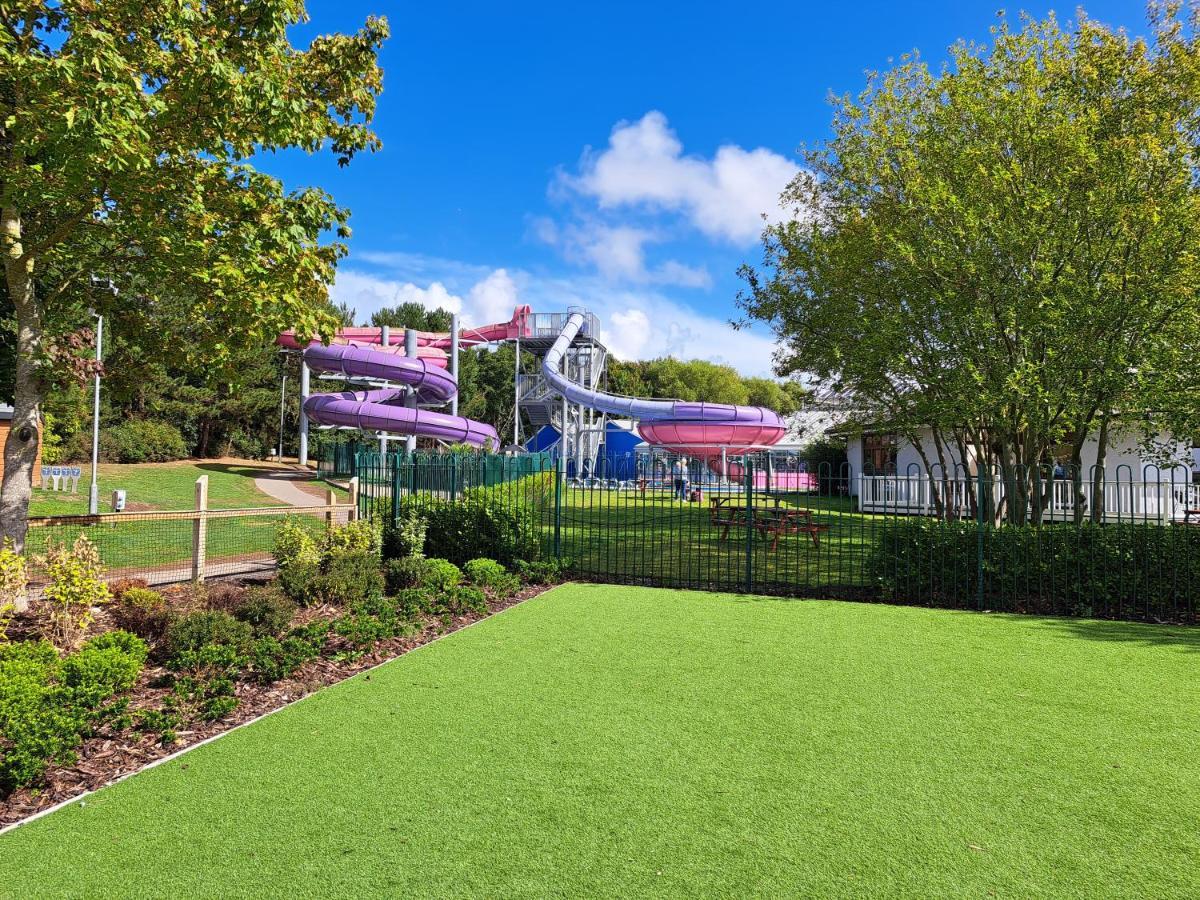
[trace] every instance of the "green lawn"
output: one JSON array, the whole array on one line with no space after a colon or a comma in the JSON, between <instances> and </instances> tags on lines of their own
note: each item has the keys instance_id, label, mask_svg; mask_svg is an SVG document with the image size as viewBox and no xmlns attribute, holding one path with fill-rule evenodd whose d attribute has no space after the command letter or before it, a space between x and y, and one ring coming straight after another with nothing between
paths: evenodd
<instances>
[{"instance_id":1,"label":"green lawn","mask_svg":"<svg viewBox=\"0 0 1200 900\"><path fill-rule=\"evenodd\" d=\"M583 585L562 587L88 799L0 839L0 896L188 896L705 895L981 897L1196 896L1200 891L1200 632L1149 626Z\"/></svg>"}]
</instances>

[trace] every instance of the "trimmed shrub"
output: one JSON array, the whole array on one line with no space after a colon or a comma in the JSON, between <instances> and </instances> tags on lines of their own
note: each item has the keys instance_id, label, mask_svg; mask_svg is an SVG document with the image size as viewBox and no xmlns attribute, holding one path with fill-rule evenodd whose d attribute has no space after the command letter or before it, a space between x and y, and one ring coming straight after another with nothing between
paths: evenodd
<instances>
[{"instance_id":1,"label":"trimmed shrub","mask_svg":"<svg viewBox=\"0 0 1200 900\"><path fill-rule=\"evenodd\" d=\"M0 646L0 797L37 780L51 763L70 763L75 748L96 726L121 710L125 704L108 702L134 684L146 655L146 645L134 636L121 632L114 632L91 640L77 653L62 660L53 646L45 641L24 641Z\"/></svg>"},{"instance_id":2,"label":"trimmed shrub","mask_svg":"<svg viewBox=\"0 0 1200 900\"><path fill-rule=\"evenodd\" d=\"M568 559L551 559L531 561L525 560L518 561L516 565L519 578L526 583L539 585L556 583L562 580L570 563Z\"/></svg>"},{"instance_id":3,"label":"trimmed shrub","mask_svg":"<svg viewBox=\"0 0 1200 900\"><path fill-rule=\"evenodd\" d=\"M419 556L405 556L386 560L384 567L385 589L388 595L394 596L406 589L418 586L422 583L426 570L426 560Z\"/></svg>"},{"instance_id":4,"label":"trimmed shrub","mask_svg":"<svg viewBox=\"0 0 1200 900\"><path fill-rule=\"evenodd\" d=\"M287 596L277 585L250 588L244 592L240 603L231 611L235 618L251 626L256 636L280 635L291 622L297 612L297 604Z\"/></svg>"},{"instance_id":5,"label":"trimmed shrub","mask_svg":"<svg viewBox=\"0 0 1200 900\"><path fill-rule=\"evenodd\" d=\"M308 528L297 517L287 516L276 531L273 547L273 555L281 570L294 565L316 565L320 563L321 555L316 541Z\"/></svg>"},{"instance_id":6,"label":"trimmed shrub","mask_svg":"<svg viewBox=\"0 0 1200 900\"><path fill-rule=\"evenodd\" d=\"M424 516L428 524L424 548L425 555L445 558L457 564L462 564L473 558L492 558L507 566L521 558L534 559L541 557L541 549L536 520L532 510L518 499L510 499L501 494L471 493L464 500L457 502L421 498L419 508L414 500L408 500L404 515L415 511Z\"/></svg>"},{"instance_id":7,"label":"trimmed shrub","mask_svg":"<svg viewBox=\"0 0 1200 900\"><path fill-rule=\"evenodd\" d=\"M381 541L381 532L379 526L369 519L364 518L333 527L326 532L321 547L321 560L327 562L337 557L367 554L377 555L380 551Z\"/></svg>"},{"instance_id":8,"label":"trimmed shrub","mask_svg":"<svg viewBox=\"0 0 1200 900\"><path fill-rule=\"evenodd\" d=\"M1157 619L1177 618L1196 602L1187 592L1200 573L1200 529L1134 523L985 526L982 530L982 605L980 601L979 527L973 522L949 522L917 517L887 523L880 530L866 561L866 569L885 600L955 608L977 608L1044 614Z\"/></svg>"},{"instance_id":9,"label":"trimmed shrub","mask_svg":"<svg viewBox=\"0 0 1200 900\"><path fill-rule=\"evenodd\" d=\"M281 639L271 636L260 637L253 645L250 656L250 664L255 676L260 682L269 683L289 677L307 662L318 657L325 642L326 633L322 631L320 635L311 638L302 632L292 634Z\"/></svg>"},{"instance_id":10,"label":"trimmed shrub","mask_svg":"<svg viewBox=\"0 0 1200 900\"><path fill-rule=\"evenodd\" d=\"M421 583L433 590L443 591L448 590L458 585L462 579L462 572L455 564L446 559L427 559L425 563L424 572Z\"/></svg>"},{"instance_id":11,"label":"trimmed shrub","mask_svg":"<svg viewBox=\"0 0 1200 900\"><path fill-rule=\"evenodd\" d=\"M443 593L441 599L443 611L453 615L484 614L488 612L486 597L482 590L477 587L469 585L461 585Z\"/></svg>"},{"instance_id":12,"label":"trimmed shrub","mask_svg":"<svg viewBox=\"0 0 1200 900\"><path fill-rule=\"evenodd\" d=\"M320 565L316 562L306 561L294 562L280 568L277 578L276 583L286 596L301 605L310 605L314 602L313 597L313 585L315 580L320 574Z\"/></svg>"},{"instance_id":13,"label":"trimmed shrub","mask_svg":"<svg viewBox=\"0 0 1200 900\"><path fill-rule=\"evenodd\" d=\"M316 576L311 579L307 587L307 601L310 605L324 603L345 606L350 606L356 602L381 596L384 591L384 582L380 567L380 561L378 555L367 553L353 553L332 557Z\"/></svg>"},{"instance_id":14,"label":"trimmed shrub","mask_svg":"<svg viewBox=\"0 0 1200 900\"><path fill-rule=\"evenodd\" d=\"M416 587L402 590L393 598L399 615L408 620L416 620L422 616L434 614L440 594L425 588Z\"/></svg>"},{"instance_id":15,"label":"trimmed shrub","mask_svg":"<svg viewBox=\"0 0 1200 900\"><path fill-rule=\"evenodd\" d=\"M499 563L491 559L482 558L469 561L463 568L464 573L470 582L497 595L506 596L515 592L519 586L519 579L510 573Z\"/></svg>"},{"instance_id":16,"label":"trimmed shrub","mask_svg":"<svg viewBox=\"0 0 1200 900\"><path fill-rule=\"evenodd\" d=\"M123 591L119 600L113 609L113 617L118 627L153 643L161 642L175 618L164 597L157 592L145 587L130 587Z\"/></svg>"},{"instance_id":17,"label":"trimmed shrub","mask_svg":"<svg viewBox=\"0 0 1200 900\"><path fill-rule=\"evenodd\" d=\"M172 624L166 637L169 655L168 667L188 668L191 664L185 654L197 652L209 645L228 647L239 653L244 652L249 646L253 638L251 626L222 611L200 611L181 617Z\"/></svg>"},{"instance_id":18,"label":"trimmed shrub","mask_svg":"<svg viewBox=\"0 0 1200 900\"><path fill-rule=\"evenodd\" d=\"M427 519L414 508L400 516L398 522L385 524L382 537L382 554L385 560L423 556L428 527Z\"/></svg>"},{"instance_id":19,"label":"trimmed shrub","mask_svg":"<svg viewBox=\"0 0 1200 900\"><path fill-rule=\"evenodd\" d=\"M103 461L121 463L163 462L183 459L188 456L188 448L179 429L169 423L152 420L138 420L134 419L102 430L100 437L100 456ZM76 452L72 446L72 456Z\"/></svg>"}]
</instances>

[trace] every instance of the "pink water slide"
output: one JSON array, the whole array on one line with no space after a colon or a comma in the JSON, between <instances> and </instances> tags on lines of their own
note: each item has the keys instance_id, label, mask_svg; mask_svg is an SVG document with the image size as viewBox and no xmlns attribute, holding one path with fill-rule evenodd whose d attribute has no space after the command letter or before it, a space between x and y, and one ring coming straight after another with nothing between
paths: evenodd
<instances>
[{"instance_id":1,"label":"pink water slide","mask_svg":"<svg viewBox=\"0 0 1200 900\"><path fill-rule=\"evenodd\" d=\"M302 350L305 363L315 371L341 375L349 378L400 385L369 390L310 395L304 404L304 412L316 424L433 438L450 442L459 442L494 451L500 446L494 427L471 419L420 407L443 404L457 393L456 377L447 370L451 334L417 332L417 358L404 355L404 329L400 329L385 342L382 328L349 328L340 330L328 347L315 340L302 345L291 330L280 335L277 342L282 346ZM529 306L518 307L510 321L460 331L460 344L467 346L517 338L528 333L531 311Z\"/></svg>"}]
</instances>

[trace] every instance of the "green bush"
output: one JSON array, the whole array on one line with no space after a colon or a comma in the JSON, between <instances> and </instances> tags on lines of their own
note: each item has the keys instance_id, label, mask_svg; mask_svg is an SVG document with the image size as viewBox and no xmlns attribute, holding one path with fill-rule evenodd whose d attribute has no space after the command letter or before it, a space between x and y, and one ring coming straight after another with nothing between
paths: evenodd
<instances>
[{"instance_id":1,"label":"green bush","mask_svg":"<svg viewBox=\"0 0 1200 900\"><path fill-rule=\"evenodd\" d=\"M132 587L123 591L113 609L113 617L119 628L131 632L152 643L158 643L163 639L175 618L174 613L170 610L164 597L156 591L140 587Z\"/></svg>"},{"instance_id":2,"label":"green bush","mask_svg":"<svg viewBox=\"0 0 1200 900\"><path fill-rule=\"evenodd\" d=\"M232 612L235 618L251 626L256 636L273 635L280 635L290 624L297 611L297 604L284 593L281 588L275 585L248 588Z\"/></svg>"},{"instance_id":3,"label":"green bush","mask_svg":"<svg viewBox=\"0 0 1200 900\"><path fill-rule=\"evenodd\" d=\"M406 511L395 523L388 522L383 529L382 542L382 554L385 560L423 556L428 526L426 518L414 509Z\"/></svg>"},{"instance_id":4,"label":"green bush","mask_svg":"<svg viewBox=\"0 0 1200 900\"><path fill-rule=\"evenodd\" d=\"M381 528L370 519L363 518L327 529L321 547L321 557L323 562L327 562L337 557L346 556L359 556L365 554L379 555L381 544Z\"/></svg>"},{"instance_id":5,"label":"green bush","mask_svg":"<svg viewBox=\"0 0 1200 900\"><path fill-rule=\"evenodd\" d=\"M865 566L884 599L945 607L976 608L1061 615L1161 619L1176 618L1196 602L1188 593L1200 572L1200 529L1133 523L983 527L981 571L979 551L982 533L974 522L949 522L917 517L890 522L880 529Z\"/></svg>"},{"instance_id":6,"label":"green bush","mask_svg":"<svg viewBox=\"0 0 1200 900\"><path fill-rule=\"evenodd\" d=\"M320 564L314 561L297 561L279 568L276 583L285 595L298 604L307 606L313 604L313 584L321 573Z\"/></svg>"},{"instance_id":7,"label":"green bush","mask_svg":"<svg viewBox=\"0 0 1200 900\"><path fill-rule=\"evenodd\" d=\"M163 462L183 459L188 456L188 448L179 429L169 423L145 419L134 419L100 430L100 456L103 461L117 463L134 463ZM80 459L87 456L73 441L68 450L73 458Z\"/></svg>"},{"instance_id":8,"label":"green bush","mask_svg":"<svg viewBox=\"0 0 1200 900\"><path fill-rule=\"evenodd\" d=\"M210 645L229 647L240 654L248 648L253 638L251 626L222 611L200 611L178 618L169 628L167 636L167 647L170 660L178 660L183 654L196 651Z\"/></svg>"},{"instance_id":9,"label":"green bush","mask_svg":"<svg viewBox=\"0 0 1200 900\"><path fill-rule=\"evenodd\" d=\"M295 517L287 516L276 530L273 547L273 555L281 571L295 565L318 565L321 560L321 554L316 541L305 523Z\"/></svg>"},{"instance_id":10,"label":"green bush","mask_svg":"<svg viewBox=\"0 0 1200 900\"><path fill-rule=\"evenodd\" d=\"M349 613L333 623L333 631L341 636L357 647L366 648L379 641L406 633L408 629L408 622L399 614L397 604L381 597L374 597L354 604Z\"/></svg>"},{"instance_id":11,"label":"green bush","mask_svg":"<svg viewBox=\"0 0 1200 900\"><path fill-rule=\"evenodd\" d=\"M426 560L419 556L406 556L397 558L387 559L384 566L385 589L387 594L393 596L406 589L418 586L422 583L426 570Z\"/></svg>"},{"instance_id":12,"label":"green bush","mask_svg":"<svg viewBox=\"0 0 1200 900\"><path fill-rule=\"evenodd\" d=\"M320 656L321 649L325 641L326 631L318 636L309 636L303 633L294 633L281 639L269 635L259 638L254 644L251 651L251 666L257 679L264 683L274 682L290 676L305 663Z\"/></svg>"},{"instance_id":13,"label":"green bush","mask_svg":"<svg viewBox=\"0 0 1200 900\"><path fill-rule=\"evenodd\" d=\"M486 597L482 590L477 587L469 585L461 585L443 592L440 596L442 611L453 615L484 614L488 612Z\"/></svg>"},{"instance_id":14,"label":"green bush","mask_svg":"<svg viewBox=\"0 0 1200 900\"><path fill-rule=\"evenodd\" d=\"M425 555L445 558L461 565L471 559L483 557L494 559L509 567L518 559L538 559L541 552L538 525L533 511L520 497L488 492L471 492L464 500L456 502L426 498L405 501L404 515L414 512L424 516L428 524L424 548Z\"/></svg>"},{"instance_id":15,"label":"green bush","mask_svg":"<svg viewBox=\"0 0 1200 900\"><path fill-rule=\"evenodd\" d=\"M78 744L100 723L118 712L124 704L107 702L134 684L145 658L146 645L134 636L117 632L88 641L79 652L63 660L48 641L26 641L0 645L0 797L37 780L51 763L69 763Z\"/></svg>"},{"instance_id":16,"label":"green bush","mask_svg":"<svg viewBox=\"0 0 1200 900\"><path fill-rule=\"evenodd\" d=\"M563 559L548 559L544 560L519 560L516 565L517 571L521 580L529 584L549 584L556 583L562 580L569 565L569 560Z\"/></svg>"},{"instance_id":17,"label":"green bush","mask_svg":"<svg viewBox=\"0 0 1200 900\"><path fill-rule=\"evenodd\" d=\"M446 559L427 559L425 563L422 584L433 590L443 591L451 589L460 583L462 579L462 572L455 564Z\"/></svg>"},{"instance_id":18,"label":"green bush","mask_svg":"<svg viewBox=\"0 0 1200 900\"><path fill-rule=\"evenodd\" d=\"M384 591L384 583L379 556L371 553L350 553L331 558L308 584L307 595L309 604L328 604L349 606L358 601L381 596Z\"/></svg>"},{"instance_id":19,"label":"green bush","mask_svg":"<svg viewBox=\"0 0 1200 900\"><path fill-rule=\"evenodd\" d=\"M433 614L441 593L421 587L413 587L401 591L395 595L393 601L400 616L410 621L415 620L422 616Z\"/></svg>"},{"instance_id":20,"label":"green bush","mask_svg":"<svg viewBox=\"0 0 1200 900\"><path fill-rule=\"evenodd\" d=\"M519 586L519 579L510 573L499 563L491 559L481 558L468 561L464 567L464 573L470 582L499 596L507 596L516 592Z\"/></svg>"}]
</instances>

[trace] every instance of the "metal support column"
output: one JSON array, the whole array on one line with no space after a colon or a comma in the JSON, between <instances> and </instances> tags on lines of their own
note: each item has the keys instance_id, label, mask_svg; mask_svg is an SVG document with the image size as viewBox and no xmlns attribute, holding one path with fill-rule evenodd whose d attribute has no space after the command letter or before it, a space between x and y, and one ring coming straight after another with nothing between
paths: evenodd
<instances>
[{"instance_id":1,"label":"metal support column","mask_svg":"<svg viewBox=\"0 0 1200 900\"><path fill-rule=\"evenodd\" d=\"M405 330L405 356L413 358L418 357L417 342L417 331L410 328ZM416 434L409 434L405 440L405 452L410 455L416 451ZM415 409L417 405L416 389L410 388L405 399L405 407Z\"/></svg>"},{"instance_id":2,"label":"metal support column","mask_svg":"<svg viewBox=\"0 0 1200 900\"><path fill-rule=\"evenodd\" d=\"M453 314L451 321L451 347L449 365L450 372L457 381L459 374L459 358L460 322L458 314ZM450 412L453 416L458 414L458 394L457 390L450 400Z\"/></svg>"},{"instance_id":3,"label":"metal support column","mask_svg":"<svg viewBox=\"0 0 1200 900\"><path fill-rule=\"evenodd\" d=\"M308 465L308 450L309 420L304 408L305 401L309 398L310 384L310 370L301 356L300 377L300 402L298 459L299 465L303 467Z\"/></svg>"},{"instance_id":4,"label":"metal support column","mask_svg":"<svg viewBox=\"0 0 1200 900\"><path fill-rule=\"evenodd\" d=\"M518 330L515 342L514 385L514 421L513 444L520 446L520 376L521 372L520 357L521 352L520 343L520 334Z\"/></svg>"},{"instance_id":5,"label":"metal support column","mask_svg":"<svg viewBox=\"0 0 1200 900\"><path fill-rule=\"evenodd\" d=\"M379 446L379 452L381 457L385 458L388 450L388 439L385 432L379 431L377 435ZM381 345L384 349L390 346L390 327L384 324L381 328Z\"/></svg>"}]
</instances>

